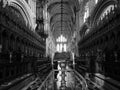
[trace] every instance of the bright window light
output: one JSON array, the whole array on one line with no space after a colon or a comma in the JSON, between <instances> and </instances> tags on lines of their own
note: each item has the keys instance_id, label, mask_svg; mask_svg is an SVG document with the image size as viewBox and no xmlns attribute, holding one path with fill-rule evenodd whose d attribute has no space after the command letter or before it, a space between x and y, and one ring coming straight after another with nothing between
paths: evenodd
<instances>
[{"instance_id":1,"label":"bright window light","mask_svg":"<svg viewBox=\"0 0 120 90\"><path fill-rule=\"evenodd\" d=\"M89 16L89 7L87 5L85 8L84 19L84 23Z\"/></svg>"},{"instance_id":2,"label":"bright window light","mask_svg":"<svg viewBox=\"0 0 120 90\"><path fill-rule=\"evenodd\" d=\"M58 51L62 52L62 42L60 45L60 49L59 47L60 50Z\"/></svg>"},{"instance_id":3,"label":"bright window light","mask_svg":"<svg viewBox=\"0 0 120 90\"><path fill-rule=\"evenodd\" d=\"M59 52L59 48L60 48L59 44L57 44L57 48L56 46L58 52Z\"/></svg>"},{"instance_id":4,"label":"bright window light","mask_svg":"<svg viewBox=\"0 0 120 90\"><path fill-rule=\"evenodd\" d=\"M98 2L98 0L95 0L96 5Z\"/></svg>"},{"instance_id":5,"label":"bright window light","mask_svg":"<svg viewBox=\"0 0 120 90\"><path fill-rule=\"evenodd\" d=\"M58 52L66 52L67 50L67 44L59 43L58 45L57 43L56 50Z\"/></svg>"},{"instance_id":6,"label":"bright window light","mask_svg":"<svg viewBox=\"0 0 120 90\"><path fill-rule=\"evenodd\" d=\"M64 44L64 52L68 51L66 49L66 44Z\"/></svg>"},{"instance_id":7,"label":"bright window light","mask_svg":"<svg viewBox=\"0 0 120 90\"><path fill-rule=\"evenodd\" d=\"M67 42L67 39L62 35L61 35L55 40L58 42Z\"/></svg>"}]
</instances>

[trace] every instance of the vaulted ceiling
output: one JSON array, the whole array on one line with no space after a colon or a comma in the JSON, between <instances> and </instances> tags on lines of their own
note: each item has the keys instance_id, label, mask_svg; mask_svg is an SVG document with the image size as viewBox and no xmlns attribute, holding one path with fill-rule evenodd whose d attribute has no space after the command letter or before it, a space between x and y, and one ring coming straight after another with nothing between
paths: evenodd
<instances>
[{"instance_id":1,"label":"vaulted ceiling","mask_svg":"<svg viewBox=\"0 0 120 90\"><path fill-rule=\"evenodd\" d=\"M81 0L48 0L48 6L47 11L49 12L50 16L50 28L55 39L56 39L62 34L66 39L67 37L68 41L72 39L71 38L73 35L75 25L76 17L76 10L77 12L80 8L79 5L80 7L79 2Z\"/></svg>"}]
</instances>

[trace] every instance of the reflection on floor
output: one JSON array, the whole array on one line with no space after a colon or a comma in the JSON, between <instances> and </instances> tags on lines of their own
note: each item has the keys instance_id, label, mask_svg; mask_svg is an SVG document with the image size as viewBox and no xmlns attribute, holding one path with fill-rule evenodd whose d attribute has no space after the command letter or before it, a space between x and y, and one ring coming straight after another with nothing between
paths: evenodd
<instances>
[{"instance_id":1,"label":"reflection on floor","mask_svg":"<svg viewBox=\"0 0 120 90\"><path fill-rule=\"evenodd\" d=\"M58 65L57 70L55 69L52 70L49 75L44 77L45 78L40 78L39 74L36 78L34 75L29 74L25 75L22 77L18 78L11 82L8 82L8 84L3 84L0 86L0 90L119 90L120 86L119 82L116 81L108 77L105 77L105 76L98 73L93 74L95 75L88 73L87 72L84 78L79 72L78 72L73 69L69 66L68 61L67 63L63 61L62 62L58 62ZM55 72L57 72L57 76L55 76ZM18 81L20 82L18 83L17 83L16 82ZM20 81L18 80L22 80ZM16 84L14 84L14 83L16 83Z\"/></svg>"},{"instance_id":2,"label":"reflection on floor","mask_svg":"<svg viewBox=\"0 0 120 90\"><path fill-rule=\"evenodd\" d=\"M72 70L68 65L64 68L62 68L61 69L60 64L58 64L58 69L59 71L57 75L57 90L58 88L59 90L62 85L62 83L66 85L64 86L68 88L73 88L75 86L75 82L74 73L73 74ZM62 69L66 70L64 71L62 71ZM70 73L70 71L71 71L71 72Z\"/></svg>"}]
</instances>

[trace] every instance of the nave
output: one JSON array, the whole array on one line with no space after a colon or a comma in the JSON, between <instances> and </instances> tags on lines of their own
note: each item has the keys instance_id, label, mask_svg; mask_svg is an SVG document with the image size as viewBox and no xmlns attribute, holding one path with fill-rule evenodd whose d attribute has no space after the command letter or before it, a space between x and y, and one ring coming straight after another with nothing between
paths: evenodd
<instances>
[{"instance_id":1,"label":"nave","mask_svg":"<svg viewBox=\"0 0 120 90\"><path fill-rule=\"evenodd\" d=\"M120 90L120 0L0 0L0 90Z\"/></svg>"}]
</instances>

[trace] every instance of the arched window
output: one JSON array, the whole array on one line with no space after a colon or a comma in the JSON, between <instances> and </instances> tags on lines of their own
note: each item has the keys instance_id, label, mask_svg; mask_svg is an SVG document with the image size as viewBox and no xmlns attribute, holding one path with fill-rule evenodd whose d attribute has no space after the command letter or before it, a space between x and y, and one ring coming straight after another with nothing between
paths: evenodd
<instances>
[{"instance_id":1,"label":"arched window","mask_svg":"<svg viewBox=\"0 0 120 90\"><path fill-rule=\"evenodd\" d=\"M57 44L57 48L56 46L58 53L60 49L60 48L59 44Z\"/></svg>"},{"instance_id":2,"label":"arched window","mask_svg":"<svg viewBox=\"0 0 120 90\"><path fill-rule=\"evenodd\" d=\"M63 46L61 42L60 46L60 50L58 51L62 52L62 48Z\"/></svg>"},{"instance_id":3,"label":"arched window","mask_svg":"<svg viewBox=\"0 0 120 90\"><path fill-rule=\"evenodd\" d=\"M114 9L114 5L109 5L109 6L105 8L100 16L99 20L100 18L102 20L105 16L106 14L107 16L108 12L110 12L111 9Z\"/></svg>"},{"instance_id":4,"label":"arched window","mask_svg":"<svg viewBox=\"0 0 120 90\"><path fill-rule=\"evenodd\" d=\"M62 43L63 42L67 42L67 39L62 35L61 35L55 40L58 42Z\"/></svg>"},{"instance_id":5,"label":"arched window","mask_svg":"<svg viewBox=\"0 0 120 90\"><path fill-rule=\"evenodd\" d=\"M64 46L64 52L68 51L66 50L67 48L65 43Z\"/></svg>"},{"instance_id":6,"label":"arched window","mask_svg":"<svg viewBox=\"0 0 120 90\"><path fill-rule=\"evenodd\" d=\"M89 16L89 10L88 3L85 8L84 19L84 23L86 20Z\"/></svg>"},{"instance_id":7,"label":"arched window","mask_svg":"<svg viewBox=\"0 0 120 90\"><path fill-rule=\"evenodd\" d=\"M98 2L98 0L95 0L95 4L99 3Z\"/></svg>"},{"instance_id":8,"label":"arched window","mask_svg":"<svg viewBox=\"0 0 120 90\"><path fill-rule=\"evenodd\" d=\"M59 52L64 52L62 51L66 52L66 44L63 44L67 42L67 39L62 35L60 35L56 40L57 44L58 43L56 47L56 51Z\"/></svg>"}]
</instances>

